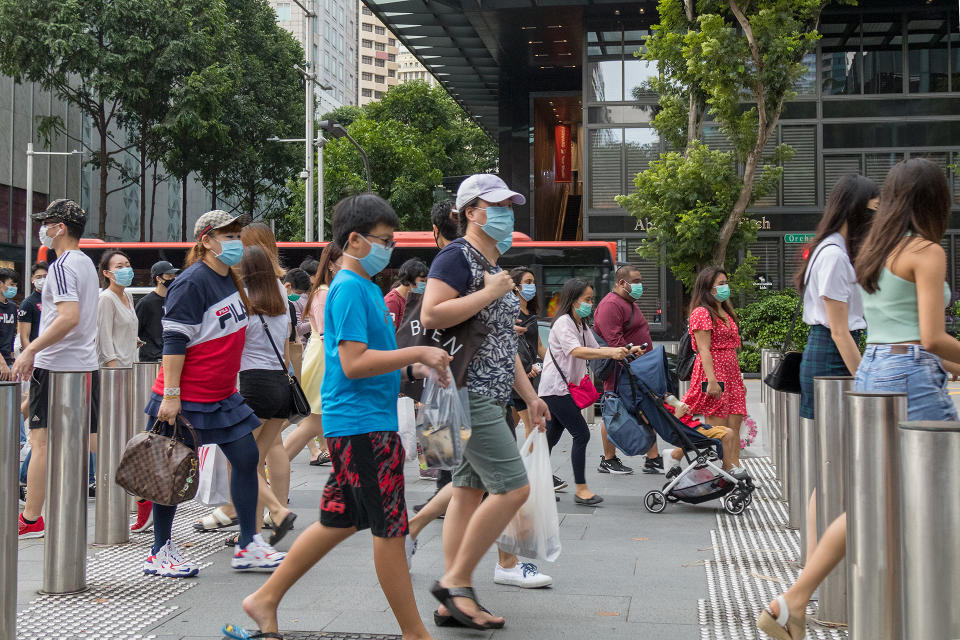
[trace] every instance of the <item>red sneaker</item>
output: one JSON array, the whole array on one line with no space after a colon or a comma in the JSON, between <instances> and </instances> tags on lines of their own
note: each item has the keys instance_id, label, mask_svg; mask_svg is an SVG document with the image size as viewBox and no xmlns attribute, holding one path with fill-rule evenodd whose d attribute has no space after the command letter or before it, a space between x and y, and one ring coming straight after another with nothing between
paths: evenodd
<instances>
[{"instance_id":1,"label":"red sneaker","mask_svg":"<svg viewBox=\"0 0 960 640\"><path fill-rule=\"evenodd\" d=\"M135 522L131 524L130 531L133 532L139 532L148 530L152 525L153 521L152 514L152 509L153 503L147 500L142 500L137 502L137 517Z\"/></svg>"},{"instance_id":2,"label":"red sneaker","mask_svg":"<svg viewBox=\"0 0 960 640\"><path fill-rule=\"evenodd\" d=\"M45 530L44 521L41 515L37 521L31 524L25 521L21 512L18 518L18 526L19 540L45 537Z\"/></svg>"}]
</instances>

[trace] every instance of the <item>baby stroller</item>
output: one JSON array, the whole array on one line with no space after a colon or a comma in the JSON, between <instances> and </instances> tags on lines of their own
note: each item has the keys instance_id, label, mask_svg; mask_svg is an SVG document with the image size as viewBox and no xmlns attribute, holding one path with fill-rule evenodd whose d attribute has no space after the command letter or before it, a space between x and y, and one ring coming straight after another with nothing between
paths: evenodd
<instances>
[{"instance_id":1,"label":"baby stroller","mask_svg":"<svg viewBox=\"0 0 960 640\"><path fill-rule=\"evenodd\" d=\"M749 475L735 475L722 469L722 445L720 441L704 436L683 423L664 406L666 396L678 393L673 379L669 374L666 355L662 345L641 356L625 361L620 367L617 389L623 404L631 410L642 428L652 429L662 438L682 450L687 465L678 475L667 482L662 489L649 491L644 498L644 506L652 513L663 512L668 501L695 504L722 498L724 509L732 515L739 515L752 502L753 482Z\"/></svg>"}]
</instances>

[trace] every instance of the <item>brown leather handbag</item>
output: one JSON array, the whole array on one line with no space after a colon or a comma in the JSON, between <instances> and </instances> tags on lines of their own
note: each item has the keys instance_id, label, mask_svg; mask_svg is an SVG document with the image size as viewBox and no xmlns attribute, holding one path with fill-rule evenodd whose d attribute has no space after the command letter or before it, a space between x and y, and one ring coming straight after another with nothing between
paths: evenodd
<instances>
[{"instance_id":1,"label":"brown leather handbag","mask_svg":"<svg viewBox=\"0 0 960 640\"><path fill-rule=\"evenodd\" d=\"M115 478L117 483L131 494L158 504L172 506L194 498L198 489L199 464L196 450L200 442L192 425L182 416L178 415L171 436L163 435L168 423L158 420L150 431L139 433L129 440L124 450ZM185 443L183 437L188 430L193 447Z\"/></svg>"}]
</instances>

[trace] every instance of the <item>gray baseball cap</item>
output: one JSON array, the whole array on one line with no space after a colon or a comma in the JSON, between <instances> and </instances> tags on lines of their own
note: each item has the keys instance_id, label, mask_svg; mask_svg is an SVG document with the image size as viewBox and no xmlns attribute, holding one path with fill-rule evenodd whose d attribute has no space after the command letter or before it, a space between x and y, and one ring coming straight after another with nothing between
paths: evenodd
<instances>
[{"instance_id":1,"label":"gray baseball cap","mask_svg":"<svg viewBox=\"0 0 960 640\"><path fill-rule=\"evenodd\" d=\"M211 231L229 226L235 222L244 226L250 223L251 219L247 214L234 215L222 210L212 210L200 216L195 224L194 235L197 240Z\"/></svg>"}]
</instances>

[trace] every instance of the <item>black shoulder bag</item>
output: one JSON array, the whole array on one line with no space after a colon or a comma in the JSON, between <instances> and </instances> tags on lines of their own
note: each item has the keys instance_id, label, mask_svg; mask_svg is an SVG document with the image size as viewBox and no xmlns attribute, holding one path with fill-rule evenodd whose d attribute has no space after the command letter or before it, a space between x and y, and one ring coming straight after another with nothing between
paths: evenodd
<instances>
[{"instance_id":1,"label":"black shoulder bag","mask_svg":"<svg viewBox=\"0 0 960 640\"><path fill-rule=\"evenodd\" d=\"M290 374L287 366L282 356L273 340L266 322L262 315L258 315L265 333L277 357L283 371L287 375L291 399L290 404L291 411L290 416L292 418L309 416L311 412L311 406L296 376Z\"/></svg>"}]
</instances>

